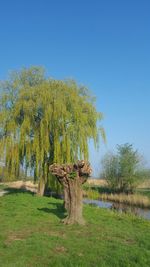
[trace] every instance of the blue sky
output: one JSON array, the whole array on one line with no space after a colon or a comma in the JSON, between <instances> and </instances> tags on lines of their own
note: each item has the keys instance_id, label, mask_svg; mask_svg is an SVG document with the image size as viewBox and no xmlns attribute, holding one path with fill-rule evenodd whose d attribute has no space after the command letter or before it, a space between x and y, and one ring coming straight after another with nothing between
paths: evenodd
<instances>
[{"instance_id":1,"label":"blue sky","mask_svg":"<svg viewBox=\"0 0 150 267\"><path fill-rule=\"evenodd\" d=\"M97 153L90 144L90 157L94 170L94 175L98 174L100 167L100 161L102 156L106 151L115 149L116 144L132 143L144 156L148 166L150 166L150 143L149 139L150 133L150 25L150 0L128 0L124 1L108 0L33 0L0 0L0 79L6 79L9 71L23 67L28 67L32 65L39 65L45 67L48 75L59 79L64 78L74 78L80 83L86 85L93 93L97 99L96 105L98 110L104 113L103 125L105 129L107 137L107 146L101 145Z\"/></svg>"}]
</instances>

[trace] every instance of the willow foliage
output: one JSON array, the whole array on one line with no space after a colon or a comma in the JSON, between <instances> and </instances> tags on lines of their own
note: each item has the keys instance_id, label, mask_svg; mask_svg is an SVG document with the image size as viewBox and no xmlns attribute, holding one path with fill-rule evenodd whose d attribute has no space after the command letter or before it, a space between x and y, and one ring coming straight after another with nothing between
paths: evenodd
<instances>
[{"instance_id":1,"label":"willow foliage","mask_svg":"<svg viewBox=\"0 0 150 267\"><path fill-rule=\"evenodd\" d=\"M51 79L44 76L43 68L33 67L28 69L23 69L19 72L14 72L9 80L1 83L0 112L0 152L4 159L8 171L18 176L22 164L34 170L34 176L38 178L46 180L48 175L48 166L54 162L59 163L70 163L75 161L79 158L88 159L89 154L88 149L88 140L92 138L97 146L100 130L103 137L104 137L103 129L98 127L98 123L102 118L102 114L96 111L94 104L94 99L86 88L78 86L75 81L63 81Z\"/></svg>"}]
</instances>

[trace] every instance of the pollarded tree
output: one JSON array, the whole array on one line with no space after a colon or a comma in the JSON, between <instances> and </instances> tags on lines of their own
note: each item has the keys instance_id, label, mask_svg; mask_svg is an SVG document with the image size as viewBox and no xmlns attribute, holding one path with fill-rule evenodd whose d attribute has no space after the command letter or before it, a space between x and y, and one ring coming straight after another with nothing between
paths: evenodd
<instances>
[{"instance_id":1,"label":"pollarded tree","mask_svg":"<svg viewBox=\"0 0 150 267\"><path fill-rule=\"evenodd\" d=\"M63 223L68 224L72 224L76 223L80 224L84 224L84 220L82 214L82 184L85 183L89 175L91 174L92 170L89 163L87 161L81 160L80 161L76 161L78 162L74 164L57 164L55 163L51 165L49 169L52 174L56 176L59 182L63 187L64 193L64 202L68 215L63 221Z\"/></svg>"},{"instance_id":2,"label":"pollarded tree","mask_svg":"<svg viewBox=\"0 0 150 267\"><path fill-rule=\"evenodd\" d=\"M96 111L93 98L85 87L80 87L73 81L63 81L51 79L45 77L43 69L37 67L33 67L28 69L24 69L19 72L14 72L9 80L1 83L0 114L0 144L1 154L5 157L6 166L10 172L18 176L21 164L33 170L34 170L34 177L39 180L39 194L43 195L45 184L47 182L49 170L49 165L55 162L60 164L73 162L80 158L88 159L88 140L93 139L96 146L98 143L99 132L104 138L104 132L102 128L97 125L102 118L102 114Z\"/></svg>"}]
</instances>

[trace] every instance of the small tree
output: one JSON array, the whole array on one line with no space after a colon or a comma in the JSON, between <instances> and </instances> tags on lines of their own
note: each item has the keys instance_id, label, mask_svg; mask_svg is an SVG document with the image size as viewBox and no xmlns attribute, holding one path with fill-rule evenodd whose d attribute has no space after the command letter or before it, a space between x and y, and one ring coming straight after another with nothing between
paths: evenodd
<instances>
[{"instance_id":1,"label":"small tree","mask_svg":"<svg viewBox=\"0 0 150 267\"><path fill-rule=\"evenodd\" d=\"M138 153L137 150L134 150L132 145L127 143L126 144L117 146L117 153L116 155L112 154L108 154L104 157L102 161L103 169L103 175L106 180L107 180L108 184L111 188L111 189L116 190L120 192L132 192L136 185L137 172L140 161L140 158Z\"/></svg>"},{"instance_id":2,"label":"small tree","mask_svg":"<svg viewBox=\"0 0 150 267\"><path fill-rule=\"evenodd\" d=\"M140 157L137 150L134 150L132 144L128 144L128 143L126 144L117 146L119 161L119 171L118 171L120 180L119 178L120 184L119 182L120 191L130 191L132 192L136 185L137 172L140 161Z\"/></svg>"}]
</instances>

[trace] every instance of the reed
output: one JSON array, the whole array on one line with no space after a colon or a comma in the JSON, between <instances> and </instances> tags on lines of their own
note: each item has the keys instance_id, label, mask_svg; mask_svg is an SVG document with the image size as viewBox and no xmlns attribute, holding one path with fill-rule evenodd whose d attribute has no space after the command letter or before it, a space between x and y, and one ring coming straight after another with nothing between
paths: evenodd
<instances>
[{"instance_id":1,"label":"reed","mask_svg":"<svg viewBox=\"0 0 150 267\"><path fill-rule=\"evenodd\" d=\"M107 200L115 202L122 203L143 208L150 208L150 200L147 196L143 196L139 194L110 194L102 193L104 194L100 194L99 198L105 201L106 200Z\"/></svg>"}]
</instances>

